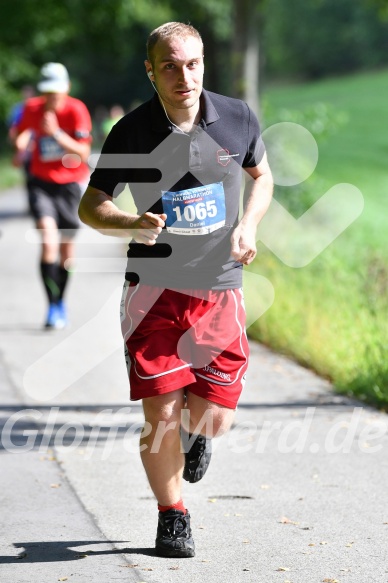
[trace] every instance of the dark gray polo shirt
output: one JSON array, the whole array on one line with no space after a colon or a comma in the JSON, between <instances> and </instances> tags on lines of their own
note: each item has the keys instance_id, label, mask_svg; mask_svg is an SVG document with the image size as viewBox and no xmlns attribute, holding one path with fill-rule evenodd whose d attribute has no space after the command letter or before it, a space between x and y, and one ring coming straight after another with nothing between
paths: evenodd
<instances>
[{"instance_id":1,"label":"dark gray polo shirt","mask_svg":"<svg viewBox=\"0 0 388 583\"><path fill-rule=\"evenodd\" d=\"M103 146L102 154L117 155L109 157L102 156L90 179L90 185L114 197L118 196L128 183L139 214L149 211L156 213L166 212L168 216L165 227L153 247L130 241L128 251L127 280L169 288L185 289L231 289L241 287L242 277L242 265L231 258L231 234L238 221L242 173L241 168L256 166L261 160L265 151L256 117L245 102L203 90L201 97L201 121L190 134L184 134L170 124L156 94L153 98L125 116L113 127ZM136 157L116 156L124 154L149 154L145 168L144 159L138 164ZM112 165L108 161L118 159Z\"/></svg>"}]
</instances>

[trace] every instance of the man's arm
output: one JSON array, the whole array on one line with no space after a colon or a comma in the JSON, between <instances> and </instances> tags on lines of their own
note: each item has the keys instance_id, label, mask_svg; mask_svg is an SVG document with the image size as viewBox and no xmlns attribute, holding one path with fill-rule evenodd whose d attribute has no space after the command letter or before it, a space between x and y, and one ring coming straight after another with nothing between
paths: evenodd
<instances>
[{"instance_id":1,"label":"man's arm","mask_svg":"<svg viewBox=\"0 0 388 583\"><path fill-rule=\"evenodd\" d=\"M60 128L55 112L51 111L46 111L43 116L42 123L42 129L46 135L53 137L57 142L67 153L80 155L81 161L86 163L90 154L91 148L89 141L80 141L73 138ZM17 150L20 150L20 144L23 136L27 131L30 132L30 130L27 126L27 130L22 123L20 127L15 126L11 138Z\"/></svg>"},{"instance_id":2,"label":"man's arm","mask_svg":"<svg viewBox=\"0 0 388 583\"><path fill-rule=\"evenodd\" d=\"M31 140L32 134L31 130L27 129L22 132L18 134L16 126L13 126L9 131L9 136L10 142L14 145L15 151L12 161L12 163L15 167L19 167L23 165L27 153L27 149L29 145Z\"/></svg>"},{"instance_id":3,"label":"man's arm","mask_svg":"<svg viewBox=\"0 0 388 583\"><path fill-rule=\"evenodd\" d=\"M257 166L244 169L250 175L253 180L252 188L245 204L243 216L233 233L231 237L231 254L234 259L248 266L255 257L257 252L256 243L256 231L259 223L265 214L270 204L273 191L273 181L266 154L264 154L263 158Z\"/></svg>"},{"instance_id":4,"label":"man's arm","mask_svg":"<svg viewBox=\"0 0 388 583\"><path fill-rule=\"evenodd\" d=\"M83 196L80 203L79 210L79 216L82 222L106 235L122 237L131 237L137 242L150 246L155 244L157 238L161 231L167 217L165 214L157 214L146 212L141 215L131 214L121 210L113 203L112 198L103 191L89 186Z\"/></svg>"},{"instance_id":5,"label":"man's arm","mask_svg":"<svg viewBox=\"0 0 388 583\"><path fill-rule=\"evenodd\" d=\"M46 111L43 116L42 123L42 129L46 135L53 137L61 147L69 153L79 155L82 161L83 162L87 162L91 148L89 141L80 141L72 137L60 128L56 114L52 111Z\"/></svg>"}]
</instances>

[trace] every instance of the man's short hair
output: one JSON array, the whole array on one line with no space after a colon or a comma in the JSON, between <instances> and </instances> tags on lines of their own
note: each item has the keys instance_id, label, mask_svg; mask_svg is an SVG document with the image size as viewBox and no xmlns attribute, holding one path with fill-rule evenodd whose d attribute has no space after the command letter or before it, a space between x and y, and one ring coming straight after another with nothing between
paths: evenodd
<instances>
[{"instance_id":1,"label":"man's short hair","mask_svg":"<svg viewBox=\"0 0 388 583\"><path fill-rule=\"evenodd\" d=\"M177 37L185 39L189 37L197 38L201 43L203 48L203 42L200 33L192 25L178 22L170 22L162 25L152 31L149 36L147 42L147 53L148 59L153 65L154 61L154 49L158 41Z\"/></svg>"}]
</instances>

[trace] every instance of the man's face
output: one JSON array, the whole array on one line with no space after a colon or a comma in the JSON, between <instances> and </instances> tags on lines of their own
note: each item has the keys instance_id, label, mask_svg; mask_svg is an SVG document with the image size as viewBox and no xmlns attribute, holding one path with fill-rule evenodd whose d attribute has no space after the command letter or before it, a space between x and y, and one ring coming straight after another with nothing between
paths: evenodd
<instances>
[{"instance_id":1,"label":"man's face","mask_svg":"<svg viewBox=\"0 0 388 583\"><path fill-rule=\"evenodd\" d=\"M154 63L152 69L154 75L153 80L160 96L166 105L178 109L189 109L196 104L202 91L204 68L202 43L195 37L175 38L159 41L154 48ZM147 60L146 65L152 66Z\"/></svg>"},{"instance_id":2,"label":"man's face","mask_svg":"<svg viewBox=\"0 0 388 583\"><path fill-rule=\"evenodd\" d=\"M45 109L47 110L56 111L60 110L65 100L67 94L65 93L46 93L44 94L45 100Z\"/></svg>"}]
</instances>

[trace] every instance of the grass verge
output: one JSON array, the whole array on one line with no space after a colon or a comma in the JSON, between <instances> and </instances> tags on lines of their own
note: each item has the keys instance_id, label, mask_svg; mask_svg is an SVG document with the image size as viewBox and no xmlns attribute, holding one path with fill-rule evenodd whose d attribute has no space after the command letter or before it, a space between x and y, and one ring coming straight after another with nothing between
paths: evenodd
<instances>
[{"instance_id":1,"label":"grass verge","mask_svg":"<svg viewBox=\"0 0 388 583\"><path fill-rule=\"evenodd\" d=\"M388 248L386 242L388 219L385 211L388 188L388 138L385 130L388 118L384 89L388 83L388 71L379 72L323 81L318 83L278 88L266 92L268 122L295 121L310 129L316 139L319 149L319 161L313 176L303 185L296 187L275 187L275 197L296 217L302 214L331 187L340 182L351 183L361 190L365 203L361 216L310 264L298 269L287 267L262 244L251 270L266 277L275 288L275 301L265 314L249 328L250 336L292 357L331 380L338 390L382 408L388 408ZM248 306L253 305L260 291L251 287L246 292ZM314 123L317 129L327 126L328 131L314 131ZM332 124L333 119L343 121ZM319 118L323 111L325 119Z\"/></svg>"},{"instance_id":2,"label":"grass verge","mask_svg":"<svg viewBox=\"0 0 388 583\"><path fill-rule=\"evenodd\" d=\"M0 158L0 192L9 188L23 184L23 174L21 169L12 166L11 161L11 155L7 155L3 154Z\"/></svg>"}]
</instances>

